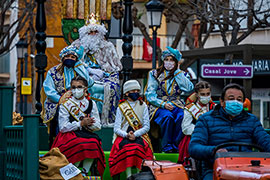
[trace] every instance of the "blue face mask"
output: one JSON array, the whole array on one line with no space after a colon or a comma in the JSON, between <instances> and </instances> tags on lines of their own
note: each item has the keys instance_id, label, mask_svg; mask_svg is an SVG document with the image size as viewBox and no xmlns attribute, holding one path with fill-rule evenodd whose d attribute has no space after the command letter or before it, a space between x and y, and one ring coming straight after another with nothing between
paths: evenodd
<instances>
[{"instance_id":1,"label":"blue face mask","mask_svg":"<svg viewBox=\"0 0 270 180\"><path fill-rule=\"evenodd\" d=\"M139 97L140 96L139 93L129 93L128 96L129 97L134 101L136 101Z\"/></svg>"},{"instance_id":2,"label":"blue face mask","mask_svg":"<svg viewBox=\"0 0 270 180\"><path fill-rule=\"evenodd\" d=\"M76 61L71 59L65 59L63 63L63 65L69 68L73 68L75 65Z\"/></svg>"},{"instance_id":3,"label":"blue face mask","mask_svg":"<svg viewBox=\"0 0 270 180\"><path fill-rule=\"evenodd\" d=\"M243 108L243 103L236 100L228 100L224 102L226 103L226 107L225 105L225 110L229 115L233 116L236 116L240 114L242 112Z\"/></svg>"}]
</instances>

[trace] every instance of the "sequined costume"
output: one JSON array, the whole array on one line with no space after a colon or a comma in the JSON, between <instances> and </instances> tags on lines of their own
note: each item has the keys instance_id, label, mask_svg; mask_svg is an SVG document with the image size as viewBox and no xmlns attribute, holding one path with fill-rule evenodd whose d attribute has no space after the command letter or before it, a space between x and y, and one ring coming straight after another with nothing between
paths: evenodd
<instances>
[{"instance_id":1,"label":"sequined costume","mask_svg":"<svg viewBox=\"0 0 270 180\"><path fill-rule=\"evenodd\" d=\"M48 123L50 121L54 118L56 114L59 101L61 97L66 91L70 89L70 87L71 79L76 76L79 75L85 78L88 82L89 88L93 86L94 82L94 80L89 76L88 72L83 64L80 60L78 60L75 64L74 68L69 68L65 66L61 63L51 68L47 73L45 80L44 79L43 85L44 91L46 95L46 99L43 105L43 109L42 116L44 123ZM62 58L68 54L72 54L76 55L77 59L81 58L81 49L79 49L73 46L68 46L61 51L60 56Z\"/></svg>"},{"instance_id":2,"label":"sequined costume","mask_svg":"<svg viewBox=\"0 0 270 180\"><path fill-rule=\"evenodd\" d=\"M146 98L149 103L150 119L156 122L161 128L161 132L162 142L161 141L162 151L166 152L174 149L178 149L178 144L182 136L181 129L181 124L183 117L183 111L184 105L180 98L181 93L182 91L187 92L191 91L194 87L192 83L186 76L184 72L180 70L176 70L173 77L167 80L164 80L168 75L169 72L166 70L157 77L157 70L153 70L149 72L147 87L145 94ZM175 108L171 111L164 108L165 103L171 103Z\"/></svg>"}]
</instances>

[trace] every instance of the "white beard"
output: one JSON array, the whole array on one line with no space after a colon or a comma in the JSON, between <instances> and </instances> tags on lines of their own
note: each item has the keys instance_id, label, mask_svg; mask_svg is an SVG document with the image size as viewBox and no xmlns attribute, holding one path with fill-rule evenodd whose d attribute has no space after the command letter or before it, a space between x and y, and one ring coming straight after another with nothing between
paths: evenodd
<instances>
[{"instance_id":1,"label":"white beard","mask_svg":"<svg viewBox=\"0 0 270 180\"><path fill-rule=\"evenodd\" d=\"M92 54L93 54L99 50L100 49L104 47L103 43L104 41L103 36L98 34L94 35L86 35L80 39L80 42L83 47L85 51L86 52Z\"/></svg>"}]
</instances>

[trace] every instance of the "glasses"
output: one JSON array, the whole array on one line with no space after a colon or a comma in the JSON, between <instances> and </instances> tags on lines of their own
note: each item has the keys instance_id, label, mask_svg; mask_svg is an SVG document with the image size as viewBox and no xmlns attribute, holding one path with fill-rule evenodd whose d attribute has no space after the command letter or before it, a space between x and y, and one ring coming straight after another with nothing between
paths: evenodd
<instances>
[{"instance_id":1,"label":"glasses","mask_svg":"<svg viewBox=\"0 0 270 180\"><path fill-rule=\"evenodd\" d=\"M71 86L72 89L77 89L75 88L81 89L86 87L84 86Z\"/></svg>"}]
</instances>

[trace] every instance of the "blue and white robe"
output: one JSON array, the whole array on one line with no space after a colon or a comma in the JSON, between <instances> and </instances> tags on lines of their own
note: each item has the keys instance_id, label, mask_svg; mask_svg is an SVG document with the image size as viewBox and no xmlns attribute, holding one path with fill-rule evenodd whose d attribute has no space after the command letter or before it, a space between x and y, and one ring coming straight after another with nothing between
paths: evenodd
<instances>
[{"instance_id":1,"label":"blue and white robe","mask_svg":"<svg viewBox=\"0 0 270 180\"><path fill-rule=\"evenodd\" d=\"M157 71L152 69L149 73L145 96L149 104L150 119L154 121L159 125L161 129L161 133L162 141L161 143L162 147L162 151L166 152L169 151L178 149L178 144L182 137L181 124L183 117L184 111L183 113L184 104L180 98L182 91L187 92L193 90L194 86L185 73L185 72L178 69L174 72L174 76L170 79L164 80L169 74L169 71L164 70L157 78ZM173 111L167 110L164 106L166 102L174 106Z\"/></svg>"},{"instance_id":2,"label":"blue and white robe","mask_svg":"<svg viewBox=\"0 0 270 180\"><path fill-rule=\"evenodd\" d=\"M71 83L72 78L78 75L82 76L84 78L88 81L88 88L92 87L94 83L93 79L90 77L87 71L81 61L77 61L74 67L75 68L68 68L60 64L53 67L49 70L43 83L43 85L44 91L47 97L44 103L44 107L43 108L44 112L42 117L44 121L44 123L46 123L53 119L56 113L58 105L58 103L61 97L64 93L70 89ZM62 70L59 69L64 69Z\"/></svg>"},{"instance_id":3,"label":"blue and white robe","mask_svg":"<svg viewBox=\"0 0 270 180\"><path fill-rule=\"evenodd\" d=\"M99 69L103 70L104 74L103 73L103 77L100 81L96 81L92 89L91 87L91 94L92 98L96 103L98 107L98 109L101 115L101 122L103 126L114 124L116 111L120 99L121 91L119 79L119 72L116 70L120 70L123 66L117 68L110 72L106 71L99 65L98 61L95 57L95 55L86 54L84 58L84 61L90 68Z\"/></svg>"}]
</instances>

